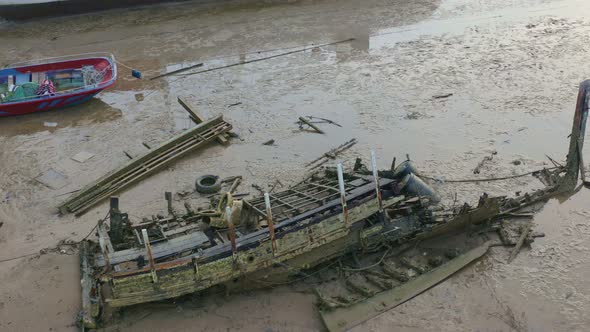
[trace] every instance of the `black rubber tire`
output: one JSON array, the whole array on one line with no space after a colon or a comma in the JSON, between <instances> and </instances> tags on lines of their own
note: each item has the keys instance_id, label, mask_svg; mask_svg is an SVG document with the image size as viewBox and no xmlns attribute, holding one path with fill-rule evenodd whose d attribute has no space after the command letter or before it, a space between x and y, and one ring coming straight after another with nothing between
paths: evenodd
<instances>
[{"instance_id":1,"label":"black rubber tire","mask_svg":"<svg viewBox=\"0 0 590 332\"><path fill-rule=\"evenodd\" d=\"M196 191L203 194L208 194L217 193L221 188L221 180L218 176L212 175L205 175L198 177L195 183Z\"/></svg>"}]
</instances>

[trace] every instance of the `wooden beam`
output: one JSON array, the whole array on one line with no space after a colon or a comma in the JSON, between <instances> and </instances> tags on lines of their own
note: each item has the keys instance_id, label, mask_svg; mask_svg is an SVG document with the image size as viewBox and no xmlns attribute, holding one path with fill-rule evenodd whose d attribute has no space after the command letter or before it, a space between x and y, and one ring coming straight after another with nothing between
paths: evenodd
<instances>
[{"instance_id":1,"label":"wooden beam","mask_svg":"<svg viewBox=\"0 0 590 332\"><path fill-rule=\"evenodd\" d=\"M191 119L191 120L197 124L199 124L205 121L205 119L199 114L195 111L196 107L195 107L183 98L179 96L177 99L179 104L188 112ZM228 135L226 134L222 134L215 139L221 144L225 145L229 144Z\"/></svg>"},{"instance_id":2,"label":"wooden beam","mask_svg":"<svg viewBox=\"0 0 590 332\"><path fill-rule=\"evenodd\" d=\"M321 134L325 134L324 133L320 128L316 126L308 120L302 117L298 117L302 124L303 123L307 125L313 129L317 132Z\"/></svg>"}]
</instances>

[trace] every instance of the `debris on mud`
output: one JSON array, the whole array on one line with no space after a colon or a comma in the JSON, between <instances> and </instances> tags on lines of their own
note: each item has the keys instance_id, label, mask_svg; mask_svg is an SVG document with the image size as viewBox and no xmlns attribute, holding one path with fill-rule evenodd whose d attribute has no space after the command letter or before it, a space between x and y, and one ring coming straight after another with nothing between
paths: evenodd
<instances>
[{"instance_id":1,"label":"debris on mud","mask_svg":"<svg viewBox=\"0 0 590 332\"><path fill-rule=\"evenodd\" d=\"M430 288L486 253L490 245L503 244L507 225L519 225L520 234L509 259L513 260L523 244L534 240L528 215L537 204L541 204L554 195L573 191L579 179L581 154L590 93L590 80L582 83L574 120L566 166L536 173L543 174L549 186L514 198L481 196L476 207L465 204L448 208L439 204L436 193L424 182L409 159L394 169L379 171L372 151L370 168L357 160L355 170L345 172L341 163L328 167L299 183L276 193L265 192L262 196L246 200L237 200L228 192L214 205L197 209L185 205L186 213L178 212L167 197L169 216L153 216L133 223L127 214L120 211L118 197L111 198L108 224L105 219L97 224L98 239L83 241L79 250L82 278L82 323L87 328L94 328L106 318L105 313L117 308L176 297L221 285L228 290L272 286L313 277L320 280L316 292L320 300L320 313L327 328L332 331L345 330L400 304ZM333 159L326 155L307 165ZM333 151L341 152L352 140Z\"/></svg>"},{"instance_id":2,"label":"debris on mud","mask_svg":"<svg viewBox=\"0 0 590 332\"><path fill-rule=\"evenodd\" d=\"M321 166L331 160L333 160L340 154L356 144L357 140L354 138L325 153L320 157L306 164L305 166L312 170Z\"/></svg>"},{"instance_id":3,"label":"debris on mud","mask_svg":"<svg viewBox=\"0 0 590 332\"><path fill-rule=\"evenodd\" d=\"M83 214L96 204L127 187L156 172L190 152L200 149L215 139L219 139L220 135L231 130L232 126L220 115L202 123L197 126L174 137L140 157L135 158L125 165L92 183L60 205L59 209L62 214L69 213Z\"/></svg>"},{"instance_id":4,"label":"debris on mud","mask_svg":"<svg viewBox=\"0 0 590 332\"><path fill-rule=\"evenodd\" d=\"M298 124L300 129L302 130L304 129L304 125L307 126L312 129L316 132L320 134L325 134L325 132L323 131L318 127L311 121L303 117L299 117L299 121L296 123Z\"/></svg>"},{"instance_id":5,"label":"debris on mud","mask_svg":"<svg viewBox=\"0 0 590 332\"><path fill-rule=\"evenodd\" d=\"M424 113L423 113L416 111L411 111L407 113L404 118L408 120L415 120L427 118L431 118L434 116L430 116Z\"/></svg>"},{"instance_id":6,"label":"debris on mud","mask_svg":"<svg viewBox=\"0 0 590 332\"><path fill-rule=\"evenodd\" d=\"M446 93L448 94L435 95L434 94L433 99L443 99L453 96L453 93Z\"/></svg>"},{"instance_id":7,"label":"debris on mud","mask_svg":"<svg viewBox=\"0 0 590 332\"><path fill-rule=\"evenodd\" d=\"M262 144L262 145L271 146L269 145L274 145L275 141L274 139L271 139L263 143Z\"/></svg>"},{"instance_id":8,"label":"debris on mud","mask_svg":"<svg viewBox=\"0 0 590 332\"><path fill-rule=\"evenodd\" d=\"M487 162L492 161L493 157L493 156L497 154L497 151L493 151L489 156L485 156L479 164L474 168L473 173L474 174L480 174L481 169L484 165Z\"/></svg>"}]
</instances>

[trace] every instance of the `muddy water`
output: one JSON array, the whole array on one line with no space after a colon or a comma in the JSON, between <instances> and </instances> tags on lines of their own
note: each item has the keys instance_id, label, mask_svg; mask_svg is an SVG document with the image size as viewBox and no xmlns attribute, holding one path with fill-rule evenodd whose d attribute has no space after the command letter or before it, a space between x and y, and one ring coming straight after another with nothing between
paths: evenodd
<instances>
[{"instance_id":1,"label":"muddy water","mask_svg":"<svg viewBox=\"0 0 590 332\"><path fill-rule=\"evenodd\" d=\"M279 54L300 47L311 47L305 52L191 76L173 76L155 81L131 79L128 68L120 67L118 84L89 103L65 110L0 120L0 238L0 260L36 252L63 239L82 239L106 212L104 203L80 218L57 216L55 208L68 194L128 160L123 151L136 155L147 152L142 142L152 146L191 125L175 98L185 96L206 118L222 112L240 136L228 148L215 145L187 157L121 194L121 205L134 219L165 210L162 192L190 189L196 176L208 173L245 176L240 191L256 192L250 184L271 185L277 177L286 184L296 181L304 172L301 165L355 136L360 141L345 157L368 156L370 147L376 150L380 167L388 167L394 154L400 159L408 152L426 173L448 179L474 177L472 170L483 157L497 150L495 158L483 167L481 177L516 174L548 165L545 154L564 160L578 83L587 77L590 22L584 15L590 8L586 1L565 0L423 1L324 1L235 2L230 4L179 4L23 23L4 22L0 26L0 65L24 59L107 50L114 52L122 63L141 70L146 78L202 61L205 69ZM488 257L420 297L361 326L357 330L486 330L585 330L590 302L590 285L583 278L588 272L588 192L584 189L564 202L552 200L535 220L537 230L548 234L506 266L507 250L498 248ZM322 327L313 308L313 296L304 292L310 289L299 286L226 297L216 296L170 305L136 307L125 312L118 327L127 330L195 330L223 330L230 329L269 330L318 330ZM79 289L71 255L50 254L1 263L0 329L7 330L70 330L79 306ZM522 178L507 182L462 185L436 184L444 199L475 201L480 193L508 194L541 186L534 179ZM296 118L307 115L330 118L343 126L320 125L327 135L299 131ZM32 180L50 168L65 175L67 183L62 189L52 190ZM69 159L82 150L95 156L81 164ZM312 48L316 45L353 37L355 42ZM272 137L275 146L260 145Z\"/></svg>"}]
</instances>

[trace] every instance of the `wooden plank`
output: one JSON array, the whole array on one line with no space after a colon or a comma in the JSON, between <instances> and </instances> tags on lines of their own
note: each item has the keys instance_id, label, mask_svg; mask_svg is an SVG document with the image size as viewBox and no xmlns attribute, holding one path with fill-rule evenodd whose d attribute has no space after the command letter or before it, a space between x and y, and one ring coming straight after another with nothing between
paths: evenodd
<instances>
[{"instance_id":1,"label":"wooden plank","mask_svg":"<svg viewBox=\"0 0 590 332\"><path fill-rule=\"evenodd\" d=\"M345 331L385 312L390 310L427 290L436 285L460 270L468 264L482 256L488 251L489 243L486 243L461 255L425 274L419 276L393 289L379 293L363 301L354 304L348 307L340 308L329 311L319 311L325 326L330 331Z\"/></svg>"},{"instance_id":2,"label":"wooden plank","mask_svg":"<svg viewBox=\"0 0 590 332\"><path fill-rule=\"evenodd\" d=\"M219 135L232 129L230 124L224 121L221 115L202 123L196 127L174 137L157 148L151 150L140 158L136 158L118 169L109 173L93 183L87 186L59 206L61 213L74 212L80 214L86 211L94 205L120 190L154 173L171 162L196 149L201 147ZM202 138L197 137L197 134L201 135Z\"/></svg>"},{"instance_id":3,"label":"wooden plank","mask_svg":"<svg viewBox=\"0 0 590 332\"><path fill-rule=\"evenodd\" d=\"M199 114L195 111L197 107L195 107L183 98L179 96L177 99L179 104L189 113L191 119L197 124L199 124L205 121L205 119ZM229 142L227 134L223 134L216 138L218 142L226 146Z\"/></svg>"},{"instance_id":4,"label":"wooden plank","mask_svg":"<svg viewBox=\"0 0 590 332\"><path fill-rule=\"evenodd\" d=\"M157 259L165 257L169 255L178 253L195 248L209 241L208 237L204 233L199 231L200 232L194 232L187 235L171 239L165 242L156 243L151 246L153 258ZM137 259L141 256L145 256L145 248L142 247L118 251L108 255L109 261L111 265L119 264L120 263ZM96 259L96 266L102 267L106 265L106 263L103 255L98 255Z\"/></svg>"},{"instance_id":5,"label":"wooden plank","mask_svg":"<svg viewBox=\"0 0 590 332\"><path fill-rule=\"evenodd\" d=\"M320 128L316 126L308 120L302 117L299 117L299 120L303 123L307 125L313 129L317 132L321 134L325 134L324 133Z\"/></svg>"},{"instance_id":6,"label":"wooden plank","mask_svg":"<svg viewBox=\"0 0 590 332\"><path fill-rule=\"evenodd\" d=\"M98 301L97 301L91 297L94 281L93 271L92 266L88 260L89 249L87 241L82 241L80 247L80 269L82 293L82 302L81 323L84 328L95 329L97 326L95 317L97 317L99 312Z\"/></svg>"},{"instance_id":7,"label":"wooden plank","mask_svg":"<svg viewBox=\"0 0 590 332\"><path fill-rule=\"evenodd\" d=\"M172 237L172 236L186 232L196 228L199 228L199 225L196 223L192 223L190 224L185 226L181 226L170 230L163 231L163 234L167 237Z\"/></svg>"},{"instance_id":8,"label":"wooden plank","mask_svg":"<svg viewBox=\"0 0 590 332\"><path fill-rule=\"evenodd\" d=\"M527 225L522 228L520 237L519 238L515 246L511 252L507 262L511 264L512 261L517 255L525 241L525 240L530 232L532 227L532 223L528 223Z\"/></svg>"}]
</instances>

